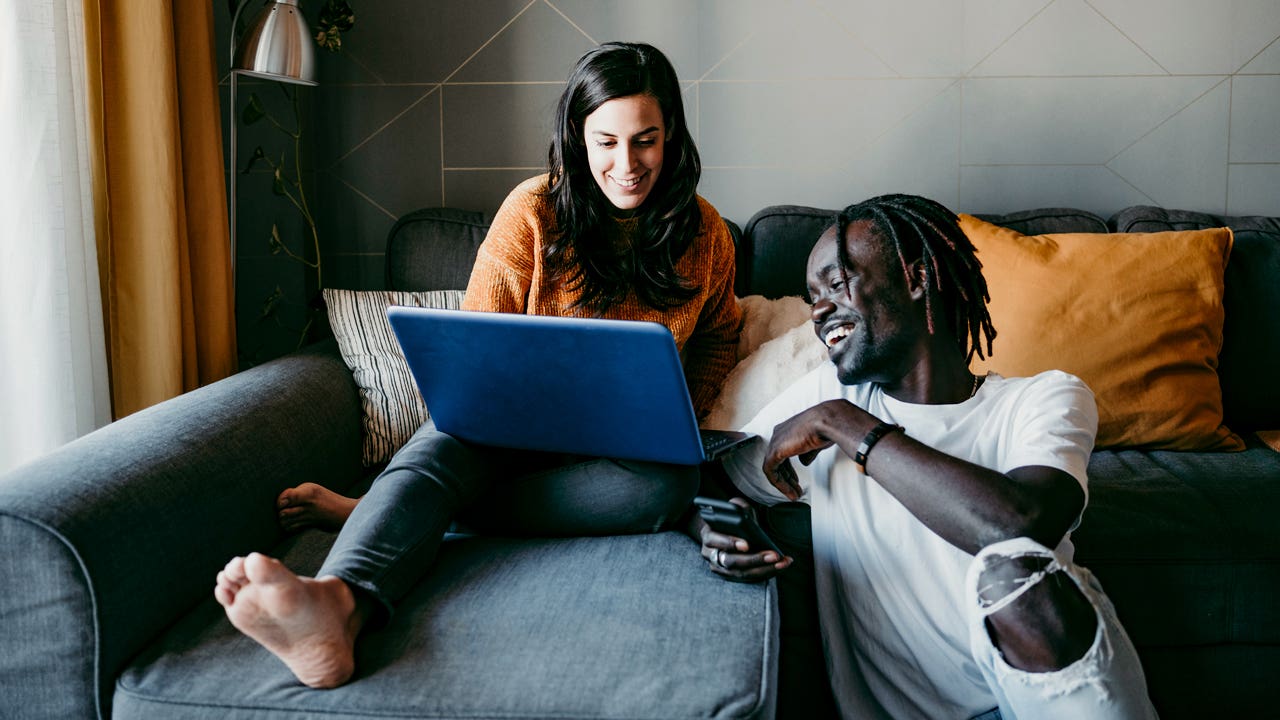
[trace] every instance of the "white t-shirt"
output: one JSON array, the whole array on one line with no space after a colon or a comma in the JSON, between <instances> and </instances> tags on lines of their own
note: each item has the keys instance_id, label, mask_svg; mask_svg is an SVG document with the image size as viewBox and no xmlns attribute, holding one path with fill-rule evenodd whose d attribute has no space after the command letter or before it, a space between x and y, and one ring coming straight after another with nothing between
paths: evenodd
<instances>
[{"instance_id":1,"label":"white t-shirt","mask_svg":"<svg viewBox=\"0 0 1280 720\"><path fill-rule=\"evenodd\" d=\"M834 446L821 452L808 468L792 458L804 492L801 500L812 505L814 556L820 616L833 690L845 718L968 718L997 705L970 653L965 576L973 557L933 533L875 481L857 470L851 458ZM940 451L1000 472L1031 465L1055 467L1075 477L1087 493L1086 468L1096 433L1097 415L1093 394L1077 377L1053 370L1028 378L1004 378L991 373L973 398L954 405L917 405L896 401L874 384L844 386L838 381L834 365L826 361L767 405L744 429L766 439L728 457L724 466L740 490L756 501L771 505L785 498L764 477L760 464L775 425L821 402L843 397L885 421L903 425L908 436ZM1068 535L1058 548L1068 560L1074 554Z\"/></svg>"}]
</instances>

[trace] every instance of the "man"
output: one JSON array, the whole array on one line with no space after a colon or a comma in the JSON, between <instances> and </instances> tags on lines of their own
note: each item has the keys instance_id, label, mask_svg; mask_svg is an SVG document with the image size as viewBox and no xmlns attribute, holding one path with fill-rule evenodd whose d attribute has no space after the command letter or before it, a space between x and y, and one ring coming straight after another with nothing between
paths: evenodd
<instances>
[{"instance_id":1,"label":"man","mask_svg":"<svg viewBox=\"0 0 1280 720\"><path fill-rule=\"evenodd\" d=\"M1096 431L1097 411L1091 391L1076 377L1054 370L1030 378L976 377L969 372L970 356L994 339L979 262L954 213L925 198L890 194L847 207L819 239L807 262L814 329L830 358L768 405L746 428L768 441L726 459L726 469L738 488L760 503L799 499L812 505L815 572L822 629L832 686L842 715L849 718L1154 718L1136 652L1094 577L1073 563L1069 532L1078 522L1086 500L1086 467ZM706 530L703 549L717 573L750 580L779 571L772 554L744 554L732 539Z\"/></svg>"}]
</instances>

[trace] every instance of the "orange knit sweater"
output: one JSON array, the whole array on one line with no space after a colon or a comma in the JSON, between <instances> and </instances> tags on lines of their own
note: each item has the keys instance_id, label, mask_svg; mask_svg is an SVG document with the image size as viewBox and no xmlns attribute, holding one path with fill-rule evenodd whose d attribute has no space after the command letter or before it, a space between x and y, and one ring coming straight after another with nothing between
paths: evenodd
<instances>
[{"instance_id":1,"label":"orange knit sweater","mask_svg":"<svg viewBox=\"0 0 1280 720\"><path fill-rule=\"evenodd\" d=\"M605 313L604 318L661 322L671 331L681 355L695 411L700 418L709 411L736 359L736 348L742 320L733 292L735 260L733 239L720 216L710 203L698 196L702 219L699 234L675 267L681 275L699 285L700 293L684 305L661 311L642 304L634 293ZM572 304L581 294L551 280L544 264L544 244L554 223L554 210L543 194L549 180L545 174L523 182L511 192L499 210L479 251L463 302L463 309L559 316L587 314ZM635 222L619 221L607 241L622 241L635 226Z\"/></svg>"}]
</instances>

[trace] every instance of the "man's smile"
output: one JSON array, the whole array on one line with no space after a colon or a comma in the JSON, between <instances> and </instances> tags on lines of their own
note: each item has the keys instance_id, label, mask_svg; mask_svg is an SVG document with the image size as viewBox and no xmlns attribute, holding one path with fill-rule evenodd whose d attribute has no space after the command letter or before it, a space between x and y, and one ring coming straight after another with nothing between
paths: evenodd
<instances>
[{"instance_id":1,"label":"man's smile","mask_svg":"<svg viewBox=\"0 0 1280 720\"><path fill-rule=\"evenodd\" d=\"M851 334L855 328L855 324L851 323L839 323L823 329L821 337L828 348L833 348L845 338Z\"/></svg>"}]
</instances>

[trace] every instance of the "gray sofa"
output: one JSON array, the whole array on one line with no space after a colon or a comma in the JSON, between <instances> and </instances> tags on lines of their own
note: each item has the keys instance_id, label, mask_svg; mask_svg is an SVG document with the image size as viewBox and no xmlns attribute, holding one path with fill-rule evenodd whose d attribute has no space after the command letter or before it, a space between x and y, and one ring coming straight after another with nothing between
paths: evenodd
<instances>
[{"instance_id":1,"label":"gray sofa","mask_svg":"<svg viewBox=\"0 0 1280 720\"><path fill-rule=\"evenodd\" d=\"M232 555L266 549L302 573L314 572L333 536L315 530L284 537L275 521L272 501L282 489L308 479L355 494L372 476L360 463L360 403L351 376L331 340L137 413L0 478L0 718L265 718L272 717L589 718L774 717L805 717L826 708L810 593L803 571L759 586L726 583L705 569L691 540L677 533L605 538L531 539L455 536L388 626L361 638L355 681L334 691L311 691L295 682L281 663L229 626L211 595L214 574ZM1076 537L1081 559L1100 576L1139 647L1156 701L1165 718L1273 712L1280 700L1280 620L1272 609L1280 592L1280 532L1270 513L1280 507L1280 456L1251 438L1249 450L1233 455L1108 450L1093 458L1091 507ZM1280 223L1231 218L1238 241L1229 269L1227 330L1221 370L1229 423L1238 431L1280 426L1280 384L1265 375L1280 365ZM463 288L488 218L478 213L429 209L399 220L388 241L387 286L393 290ZM739 245L738 294L799 294L804 256L827 217L821 210L780 206L762 211L744 227ZM990 219L1030 232L1061 229L1106 231L1104 220L1078 211L1040 211ZM1112 219L1128 230L1199 221L1204 217L1137 208ZM807 520L802 513L772 513L773 532L803 558Z\"/></svg>"}]
</instances>

